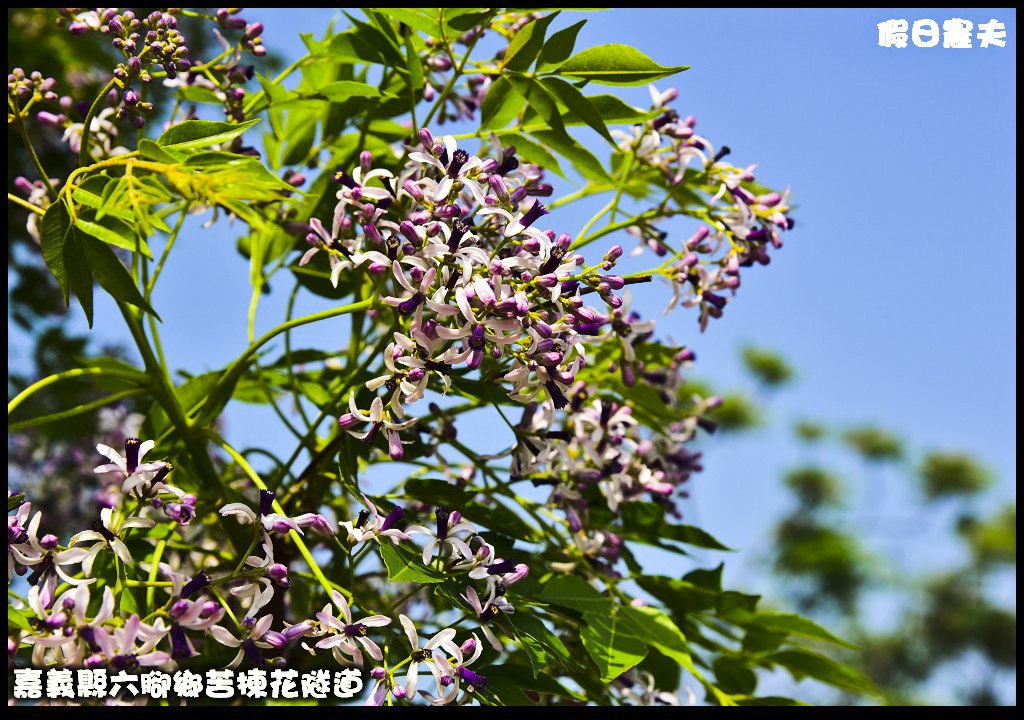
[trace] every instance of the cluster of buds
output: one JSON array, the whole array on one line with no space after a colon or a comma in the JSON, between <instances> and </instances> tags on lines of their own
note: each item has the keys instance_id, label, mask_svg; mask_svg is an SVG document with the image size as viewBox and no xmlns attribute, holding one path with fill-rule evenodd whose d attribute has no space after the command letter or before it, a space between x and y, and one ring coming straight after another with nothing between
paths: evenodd
<instances>
[{"instance_id":1,"label":"cluster of buds","mask_svg":"<svg viewBox=\"0 0 1024 720\"><path fill-rule=\"evenodd\" d=\"M437 118L439 125L451 121L467 120L472 121L477 110L482 104L491 84L491 76L484 74L470 74L465 77L465 84L450 88ZM445 87L447 83L446 75L453 67L453 57L447 45L439 44L429 38L425 41L429 52L424 59L425 78L423 99L430 103L436 98L436 87ZM539 17L540 13L507 12L490 18L463 33L454 42L468 46L474 43L492 27L510 41L528 23ZM508 48L502 47L495 56L494 62L499 64Z\"/></svg>"},{"instance_id":2,"label":"cluster of buds","mask_svg":"<svg viewBox=\"0 0 1024 720\"><path fill-rule=\"evenodd\" d=\"M710 196L706 223L675 254L675 258L663 269L674 290L668 310L680 303L687 307L700 307L699 324L704 331L709 318L720 317L726 304L740 285L740 268L770 262L768 247L781 248L780 233L793 227L793 220L788 217L788 195L763 191L755 185L754 166L738 168L722 160L731 151L725 145L716 152L708 139L696 133L697 119L691 115L684 118L667 105L678 96L674 87L662 93L650 85L654 118L634 127L631 133L613 130L623 152L632 153L638 165L656 169L672 187L699 175L707 178L701 183ZM628 230L646 246L663 256L669 252L665 233L644 220Z\"/></svg>"},{"instance_id":3,"label":"cluster of buds","mask_svg":"<svg viewBox=\"0 0 1024 720\"><path fill-rule=\"evenodd\" d=\"M242 46L256 56L262 56L266 54L266 50L262 43L263 24L259 22L250 23L236 15L243 9L239 8L219 8L214 16L218 25L222 30L237 29L244 30L240 41Z\"/></svg>"},{"instance_id":4,"label":"cluster of buds","mask_svg":"<svg viewBox=\"0 0 1024 720\"><path fill-rule=\"evenodd\" d=\"M80 36L92 31L107 33L110 21L117 16L118 12L116 8L57 8L58 16L56 22L60 27L67 26L71 35Z\"/></svg>"},{"instance_id":5,"label":"cluster of buds","mask_svg":"<svg viewBox=\"0 0 1024 720\"><path fill-rule=\"evenodd\" d=\"M44 78L39 71L33 71L27 76L22 68L15 68L8 76L8 90L9 98L14 101L16 105L24 105L31 101L43 101L56 100L57 96L53 89L56 85L56 80L52 78Z\"/></svg>"}]
</instances>

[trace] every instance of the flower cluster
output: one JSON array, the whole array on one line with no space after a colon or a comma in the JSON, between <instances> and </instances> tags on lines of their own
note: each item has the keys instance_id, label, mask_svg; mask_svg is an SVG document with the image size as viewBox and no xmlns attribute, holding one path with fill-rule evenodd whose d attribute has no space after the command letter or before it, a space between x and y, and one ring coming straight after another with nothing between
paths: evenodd
<instances>
[{"instance_id":1,"label":"flower cluster","mask_svg":"<svg viewBox=\"0 0 1024 720\"><path fill-rule=\"evenodd\" d=\"M438 141L423 129L421 149L411 150L398 176L384 168L371 169L372 157L366 152L351 175L339 170L334 178L341 184L330 232L317 217L310 220L309 249L299 261L302 266L322 252L329 258L332 284L338 285L343 271L359 268L394 284L382 301L393 308L401 328L384 352L385 373L366 384L369 391L385 391L363 412L354 394L350 399L350 412L340 418L340 425L370 443L383 427L392 458L402 457L401 433L415 422L406 418L405 406L420 400L431 376L447 388L455 378L475 369L506 382L509 396L522 403L541 397L554 408L566 407L568 389L586 360L583 338L599 338L606 326L627 339L632 333L630 316L617 312L623 303L611 289L624 287L624 279L603 273L610 263L585 268L583 256L570 252L571 236L538 229L537 222L548 212L535 197L551 193L538 167L517 162L515 148L497 148L496 158L485 159L468 154L450 135ZM597 291L606 311L584 305L583 293ZM369 424L366 430L349 429L360 423Z\"/></svg>"},{"instance_id":2,"label":"flower cluster","mask_svg":"<svg viewBox=\"0 0 1024 720\"><path fill-rule=\"evenodd\" d=\"M725 306L740 284L740 267L770 263L769 246L778 250L782 245L780 233L793 227L793 221L788 215L788 193L770 192L755 185L754 166L738 168L722 160L732 151L725 145L716 152L708 139L696 133L697 119L692 116L683 117L666 105L678 96L674 87L662 93L649 86L655 118L633 127L631 133L612 130L623 152L632 154L639 165L661 175L670 187L694 184L709 191L708 210L702 211L706 223L679 249L663 271L672 283L673 295L666 312L679 303L687 307L699 307L699 325L704 331L709 318L720 317ZM644 221L630 228L630 232L659 255L667 254L666 235L650 222Z\"/></svg>"}]
</instances>

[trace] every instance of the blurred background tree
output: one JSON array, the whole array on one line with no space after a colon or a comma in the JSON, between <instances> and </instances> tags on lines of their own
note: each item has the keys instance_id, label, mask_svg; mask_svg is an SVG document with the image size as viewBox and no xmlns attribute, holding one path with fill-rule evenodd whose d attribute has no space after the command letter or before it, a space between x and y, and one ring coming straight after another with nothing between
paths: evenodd
<instances>
[{"instance_id":1,"label":"blurred background tree","mask_svg":"<svg viewBox=\"0 0 1024 720\"><path fill-rule=\"evenodd\" d=\"M792 500L789 511L774 523L774 544L768 552L769 569L781 590L776 604L797 609L859 647L856 651L823 644L815 649L865 673L883 691L889 704L925 704L935 701L937 683L964 705L1014 704L1001 690L1014 677L1016 664L1016 612L997 601L999 583L1015 583L1016 539L1016 504L1010 501L987 512L980 509L994 484L992 474L975 458L960 452L933 449L914 454L900 435L872 424L845 426L801 419L792 423L793 434L807 460L785 471L780 481ZM941 550L952 560L936 569L910 572L882 548L886 541L909 543L925 528L949 518L942 533L958 551ZM793 380L794 374L780 355L748 346L741 353L746 368L760 389L755 395L763 400ZM727 394L718 418L723 429L743 432L767 423L767 409L740 393ZM882 498L887 483L891 493L899 483L916 494L916 505L899 507L899 517L885 517ZM858 459L864 471L857 477L845 477L818 458L836 458L845 453ZM857 701L856 696L841 694L821 700L841 705Z\"/></svg>"},{"instance_id":2,"label":"blurred background tree","mask_svg":"<svg viewBox=\"0 0 1024 720\"><path fill-rule=\"evenodd\" d=\"M778 581L779 597L766 599L781 609L796 608L860 648L854 652L826 644L813 648L863 672L883 690L892 704L928 703L938 682L948 682L961 703L978 705L1014 702L1001 693L999 679L1014 676L1016 658L1015 609L995 601L998 583L1014 582L1016 511L1013 501L987 512L980 509L990 497L994 479L978 460L960 452L941 450L913 452L899 435L873 425L845 425L799 418L791 426L806 459L783 474L779 483L791 499L791 508L774 523L773 539L763 571ZM8 320L30 339L16 357L9 346L8 396L84 356L118 357L124 349L95 346L93 339L71 331L61 293L45 268L37 244L26 230L28 212L9 204L8 221ZM108 423L108 432L130 430L132 401L126 398L118 407L8 435L9 476L60 478L63 491L40 497L38 506L49 519L85 506L77 494L89 491L96 423ZM94 69L112 65L113 51L98 37L74 38L34 10L8 9L8 64L60 78L74 103L65 111L73 121L84 117L74 104L93 97L106 81ZM749 432L773 423L768 413L771 400L797 377L781 355L749 345L740 354L759 391L725 393L713 416L720 432L711 442L728 443L730 434ZM923 525L946 520L945 535L958 546L963 561L910 574L882 550L879 540L895 523L897 538L908 539ZM38 394L25 403L25 416L37 416L106 395L94 383L69 381L58 385L59 392ZM78 159L62 145L58 129L35 125L29 128L42 163L55 176L67 176ZM898 519L877 516L886 483L899 483L917 492L917 506L901 508ZM12 126L8 128L8 177L37 178ZM820 459L844 453L860 460L863 470L857 477L841 473ZM189 33L196 58L208 51L198 44L204 33ZM850 703L857 698L842 695L821 698L821 702ZM271 55L264 59L266 75L281 63ZM70 528L87 524L84 518L63 517ZM11 184L9 194L22 194Z\"/></svg>"}]
</instances>

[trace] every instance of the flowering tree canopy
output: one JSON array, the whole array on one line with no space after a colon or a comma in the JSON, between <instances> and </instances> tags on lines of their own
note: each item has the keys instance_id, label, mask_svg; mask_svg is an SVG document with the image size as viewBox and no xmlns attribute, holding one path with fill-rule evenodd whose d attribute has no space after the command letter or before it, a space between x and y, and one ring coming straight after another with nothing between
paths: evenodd
<instances>
[{"instance_id":1,"label":"flowering tree canopy","mask_svg":"<svg viewBox=\"0 0 1024 720\"><path fill-rule=\"evenodd\" d=\"M366 704L752 704L795 702L757 694L758 672L780 668L855 693L872 693L870 682L805 645L844 642L802 616L759 608L759 597L722 588L722 567L698 568L689 549L728 550L709 533L684 521L678 505L703 467L697 439L714 431L718 399L686 379L696 351L665 339L656 317L689 312L687 327L704 332L736 297L745 269L767 265L793 223L788 192L758 185L750 157L733 166L729 148L678 109L668 79L687 68L663 66L626 44L576 48L583 20L554 31L563 14L489 9L366 9L341 32L303 36L308 52L275 75L265 73L263 27L232 10L151 12L67 8L36 15L78 43L103 42L116 51L97 93L82 95L82 84L15 67L9 74L9 123L24 144L26 173L12 180L11 206L26 214L25 231L67 306L74 296L91 326L96 286L115 300L142 364L93 353L24 386L8 404L9 431L16 434L104 408L107 415L90 451L74 456L95 478L75 493L77 525L48 521L40 483L9 490L9 667L171 672L204 674L211 688L225 670L360 671ZM227 366L176 382L164 359L154 289L188 215L206 216L209 236L235 233L252 281L247 344ZM268 405L295 436L295 451L260 471L221 434L220 418L230 400ZM341 316L350 320L348 344L294 348L291 330ZM260 337L254 330L261 295L290 284L287 319ZM486 453L467 445L458 430L485 417L505 449ZM86 378L94 394L72 406L44 402L57 387ZM664 304L648 309L631 302L630 285L663 284ZM578 202L600 208L576 233L565 227L567 207ZM616 86L649 86L650 105L634 108L615 95ZM694 219L692 235L672 238L658 224L677 215ZM323 310L293 318L298 293L315 295ZM555 198L568 169L583 178L577 190ZM645 546L670 553L675 562L657 566L645 558Z\"/></svg>"}]
</instances>

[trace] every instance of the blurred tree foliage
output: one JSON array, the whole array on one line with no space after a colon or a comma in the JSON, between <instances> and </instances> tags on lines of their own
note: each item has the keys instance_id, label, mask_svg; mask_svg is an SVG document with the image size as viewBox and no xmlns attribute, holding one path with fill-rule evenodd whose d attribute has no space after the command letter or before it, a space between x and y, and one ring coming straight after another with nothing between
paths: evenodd
<instances>
[{"instance_id":1,"label":"blurred tree foliage","mask_svg":"<svg viewBox=\"0 0 1024 720\"><path fill-rule=\"evenodd\" d=\"M918 704L941 701L978 705L1012 704L1015 700L1004 696L1007 683L1013 681L1016 664L1016 612L996 601L999 584L1015 583L1016 541L1016 506L1012 501L986 513L979 509L989 501L993 483L991 473L968 454L941 450L923 452L915 459L904 438L893 432L870 424L835 429L822 422L802 419L793 424L793 432L811 460L785 471L781 481L794 500L793 509L775 523L771 567L785 593L779 605L797 604L800 611L857 645L859 649L815 648L864 673L882 689L889 704ZM819 459L827 457L838 462L850 455L861 460L867 477L887 467L886 483L899 482L919 499L916 506L899 508L906 540L941 518L953 518L944 529L942 554L966 558L932 570L909 574L881 549L878 518L868 518L846 503L849 496L876 498L858 487L858 478L846 478ZM776 388L793 377L785 361L768 351L746 347L741 356L754 381L761 389ZM752 417L768 425L767 411L737 392L723 404L722 426L732 430L753 429ZM876 618L880 603L893 619L881 628ZM830 699L837 704L856 702L855 696L841 694Z\"/></svg>"}]
</instances>

